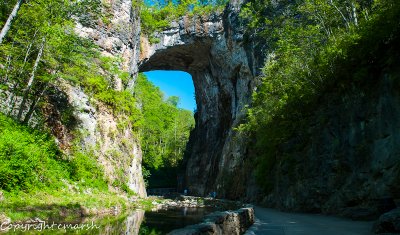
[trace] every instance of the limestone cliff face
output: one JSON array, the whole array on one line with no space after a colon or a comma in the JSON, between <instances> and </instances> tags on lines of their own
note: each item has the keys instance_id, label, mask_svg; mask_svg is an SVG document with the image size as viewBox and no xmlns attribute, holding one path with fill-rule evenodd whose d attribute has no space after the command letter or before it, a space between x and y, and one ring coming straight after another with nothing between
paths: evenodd
<instances>
[{"instance_id":1,"label":"limestone cliff face","mask_svg":"<svg viewBox=\"0 0 400 235\"><path fill-rule=\"evenodd\" d=\"M160 43L150 44L146 38L141 38L141 52L139 66L139 71L160 70L182 70L191 74L194 82L196 96L197 110L195 114L196 126L190 137L186 159L186 185L192 194L205 195L216 190L220 196L238 197L245 196L245 187L238 187L245 184L246 177L234 177L233 182L230 177L242 175L243 161L246 156L246 141L237 136L233 128L238 125L245 115L245 105L249 104L258 69L262 64L262 50L255 47L253 42L244 42L242 28L238 16L240 3L232 2L223 13L216 13L206 17L183 17L176 22L172 22L169 28L157 34Z\"/></svg>"},{"instance_id":2,"label":"limestone cliff face","mask_svg":"<svg viewBox=\"0 0 400 235\"><path fill-rule=\"evenodd\" d=\"M131 125L121 125L127 117L122 115L116 116L104 105L96 101L91 99L80 89L60 81L60 86L67 94L69 103L74 107L75 112L74 114L77 119L78 129L83 137L80 144L85 151L94 151L98 158L99 163L104 167L106 175L111 182L125 183L132 190L142 197L146 197L146 192L141 168L142 156L140 144L137 138L132 131ZM135 31L131 0L108 0L103 2L103 14L108 15L108 22L103 22L101 19L96 22L79 18L77 21L76 32L82 37L88 38L94 41L100 47L101 53L105 56L123 58L119 68L129 72L131 69L131 64L135 57L135 49L132 42L132 36ZM122 90L126 88L119 77L114 77L114 90Z\"/></svg>"},{"instance_id":3,"label":"limestone cliff face","mask_svg":"<svg viewBox=\"0 0 400 235\"><path fill-rule=\"evenodd\" d=\"M83 89L60 78L50 85L43 97L46 101L44 107L35 111L29 124L33 126L40 123L44 123L56 139L59 146L65 153L69 154L72 147L76 147L85 154L92 154L104 169L108 182L115 186L126 185L140 197L146 197L146 191L142 173L142 153L139 141L132 131L131 123L125 122L128 118L123 115L116 115L105 105L86 94ZM93 20L90 15L73 16L76 23L75 31L78 35L84 38L90 39L98 45L103 56L123 58L119 68L124 71L131 72L132 62L136 63L137 51L133 45L140 43L132 36L140 32L138 25L138 14L133 12L131 0L104 0L102 4L102 14L107 16L103 19ZM19 107L22 99L3 90L0 97L0 111L13 116L17 115L16 109L13 114L9 111L15 99L15 105ZM125 89L120 77L113 77L114 89L119 91ZM68 115L69 122L62 120Z\"/></svg>"},{"instance_id":4,"label":"limestone cliff face","mask_svg":"<svg viewBox=\"0 0 400 235\"><path fill-rule=\"evenodd\" d=\"M79 140L78 146L84 152L92 154L96 157L99 164L103 167L105 175L108 178L109 182L117 185L121 183L127 184L130 189L142 197L146 197L146 192L142 174L142 170L141 166L142 156L141 148L136 136L133 134L131 125L121 125L126 117L122 116L117 116L103 104L97 101L92 99L79 88L73 86L62 80L60 80L57 85L61 92L66 95L66 100L74 111L73 114L77 125L71 130L65 127L59 122L58 108L52 109L53 116L50 120L49 127L62 145L65 146L71 145L71 142ZM65 140L65 136L71 136L72 131L74 136ZM58 126L62 128L53 128Z\"/></svg>"}]
</instances>

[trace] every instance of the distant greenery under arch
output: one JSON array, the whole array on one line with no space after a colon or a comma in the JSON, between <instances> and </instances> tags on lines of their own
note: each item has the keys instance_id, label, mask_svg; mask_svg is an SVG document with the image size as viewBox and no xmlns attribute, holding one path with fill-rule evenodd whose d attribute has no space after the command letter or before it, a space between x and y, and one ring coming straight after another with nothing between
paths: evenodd
<instances>
[{"instance_id":1,"label":"distant greenery under arch","mask_svg":"<svg viewBox=\"0 0 400 235\"><path fill-rule=\"evenodd\" d=\"M189 137L190 132L194 127L195 121L191 111L178 108L179 97L173 96L165 99L164 95L161 90L149 81L147 79L145 75L141 74L138 77L137 84L135 88L135 97L141 105L141 109L143 114L143 121L140 132L143 155L144 175L148 177L155 174L159 175L160 170L169 176L167 177L160 177L166 179L155 183L160 187L173 186L176 176L173 175L180 166Z\"/></svg>"}]
</instances>

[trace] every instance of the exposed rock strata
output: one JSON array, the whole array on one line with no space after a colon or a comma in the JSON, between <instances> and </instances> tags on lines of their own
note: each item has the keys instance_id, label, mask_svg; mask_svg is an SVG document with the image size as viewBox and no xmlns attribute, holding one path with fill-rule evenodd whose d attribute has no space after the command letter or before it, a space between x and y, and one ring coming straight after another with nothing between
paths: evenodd
<instances>
[{"instance_id":1,"label":"exposed rock strata","mask_svg":"<svg viewBox=\"0 0 400 235\"><path fill-rule=\"evenodd\" d=\"M43 97L46 101L44 107L33 113L32 118L29 124L33 126L39 123L44 123L56 139L60 148L67 153L78 142L79 150L87 154L93 154L105 170L105 175L110 183L117 185L125 184L133 191L142 197L146 197L146 192L141 168L142 156L141 148L137 138L132 131L130 124L120 125L122 122L126 122L127 117L120 115L114 115L112 111L103 104L88 96L83 89L59 78L55 83L50 85ZM138 14L133 14L131 8L132 0L107 0L103 4L103 12L107 17L108 22L104 22L100 19L95 21L88 15L82 15L74 17L76 22L75 30L78 35L84 38L90 39L98 45L103 56L123 58L119 66L121 70L129 72L135 57L135 49L132 45L133 34L139 30L133 26L133 21L138 18ZM16 113L10 113L11 103L18 107L22 98L14 96L3 90L0 95L0 111L16 117ZM125 85L119 77L113 77L114 89L119 91L125 89ZM68 123L62 120L64 116L68 116Z\"/></svg>"},{"instance_id":2,"label":"exposed rock strata","mask_svg":"<svg viewBox=\"0 0 400 235\"><path fill-rule=\"evenodd\" d=\"M287 210L333 213L358 219L371 219L388 210L382 202L384 198L400 199L399 129L400 125L400 98L394 82L396 79L387 74L376 74L374 89L365 89L358 84L350 85L351 89L338 95L336 91L322 95L318 106L312 114L305 132L286 143L282 143L282 148L271 178L265 180L271 181L272 189L263 200L267 205ZM232 1L222 14L215 14L208 17L181 18L176 22L171 23L171 27L158 34L159 43L152 45L143 37L139 71L146 71L160 69L174 69L186 71L192 75L196 92L197 111L195 115L196 119L196 127L191 136L187 151L186 184L191 194L206 195L215 190L220 197L256 199L260 194L251 176L254 166L249 159L252 155L248 140L232 131L243 119L245 106L250 104L252 91L256 84L259 71L263 64L265 44L253 38L246 38L242 31L242 24L238 18L238 13L241 2Z\"/></svg>"},{"instance_id":3,"label":"exposed rock strata","mask_svg":"<svg viewBox=\"0 0 400 235\"><path fill-rule=\"evenodd\" d=\"M142 154L141 149L136 137L132 134L132 127L129 125L122 127L118 125L126 117L113 115L111 111L102 104L90 99L81 89L72 86L65 82L59 81L59 88L67 94L69 104L72 105L77 124L76 129L81 137L80 144L81 149L88 153L93 152L97 157L99 163L103 166L106 176L110 182L118 181L122 183L126 183L128 187L142 197L146 196L146 192L142 175L141 160L142 162Z\"/></svg>"}]
</instances>

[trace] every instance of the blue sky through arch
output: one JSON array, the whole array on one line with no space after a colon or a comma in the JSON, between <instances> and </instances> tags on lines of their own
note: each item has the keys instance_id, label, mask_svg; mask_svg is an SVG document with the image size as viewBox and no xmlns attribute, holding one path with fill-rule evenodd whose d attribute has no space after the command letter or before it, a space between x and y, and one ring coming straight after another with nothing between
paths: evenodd
<instances>
[{"instance_id":1,"label":"blue sky through arch","mask_svg":"<svg viewBox=\"0 0 400 235\"><path fill-rule=\"evenodd\" d=\"M177 96L181 99L178 107L192 111L196 110L195 92L192 78L190 74L182 71L174 71L156 70L154 71L146 72L144 73L147 77L149 81L151 81L154 85L158 86L165 95L166 98L173 96Z\"/></svg>"}]
</instances>

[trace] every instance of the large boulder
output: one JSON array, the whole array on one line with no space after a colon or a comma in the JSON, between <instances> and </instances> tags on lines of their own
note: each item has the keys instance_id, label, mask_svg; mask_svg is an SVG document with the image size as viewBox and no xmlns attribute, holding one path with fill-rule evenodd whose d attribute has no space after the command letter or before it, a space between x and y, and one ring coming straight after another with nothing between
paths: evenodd
<instances>
[{"instance_id":1,"label":"large boulder","mask_svg":"<svg viewBox=\"0 0 400 235\"><path fill-rule=\"evenodd\" d=\"M378 220L374 225L373 230L376 233L400 233L400 208L396 208L380 216Z\"/></svg>"}]
</instances>

